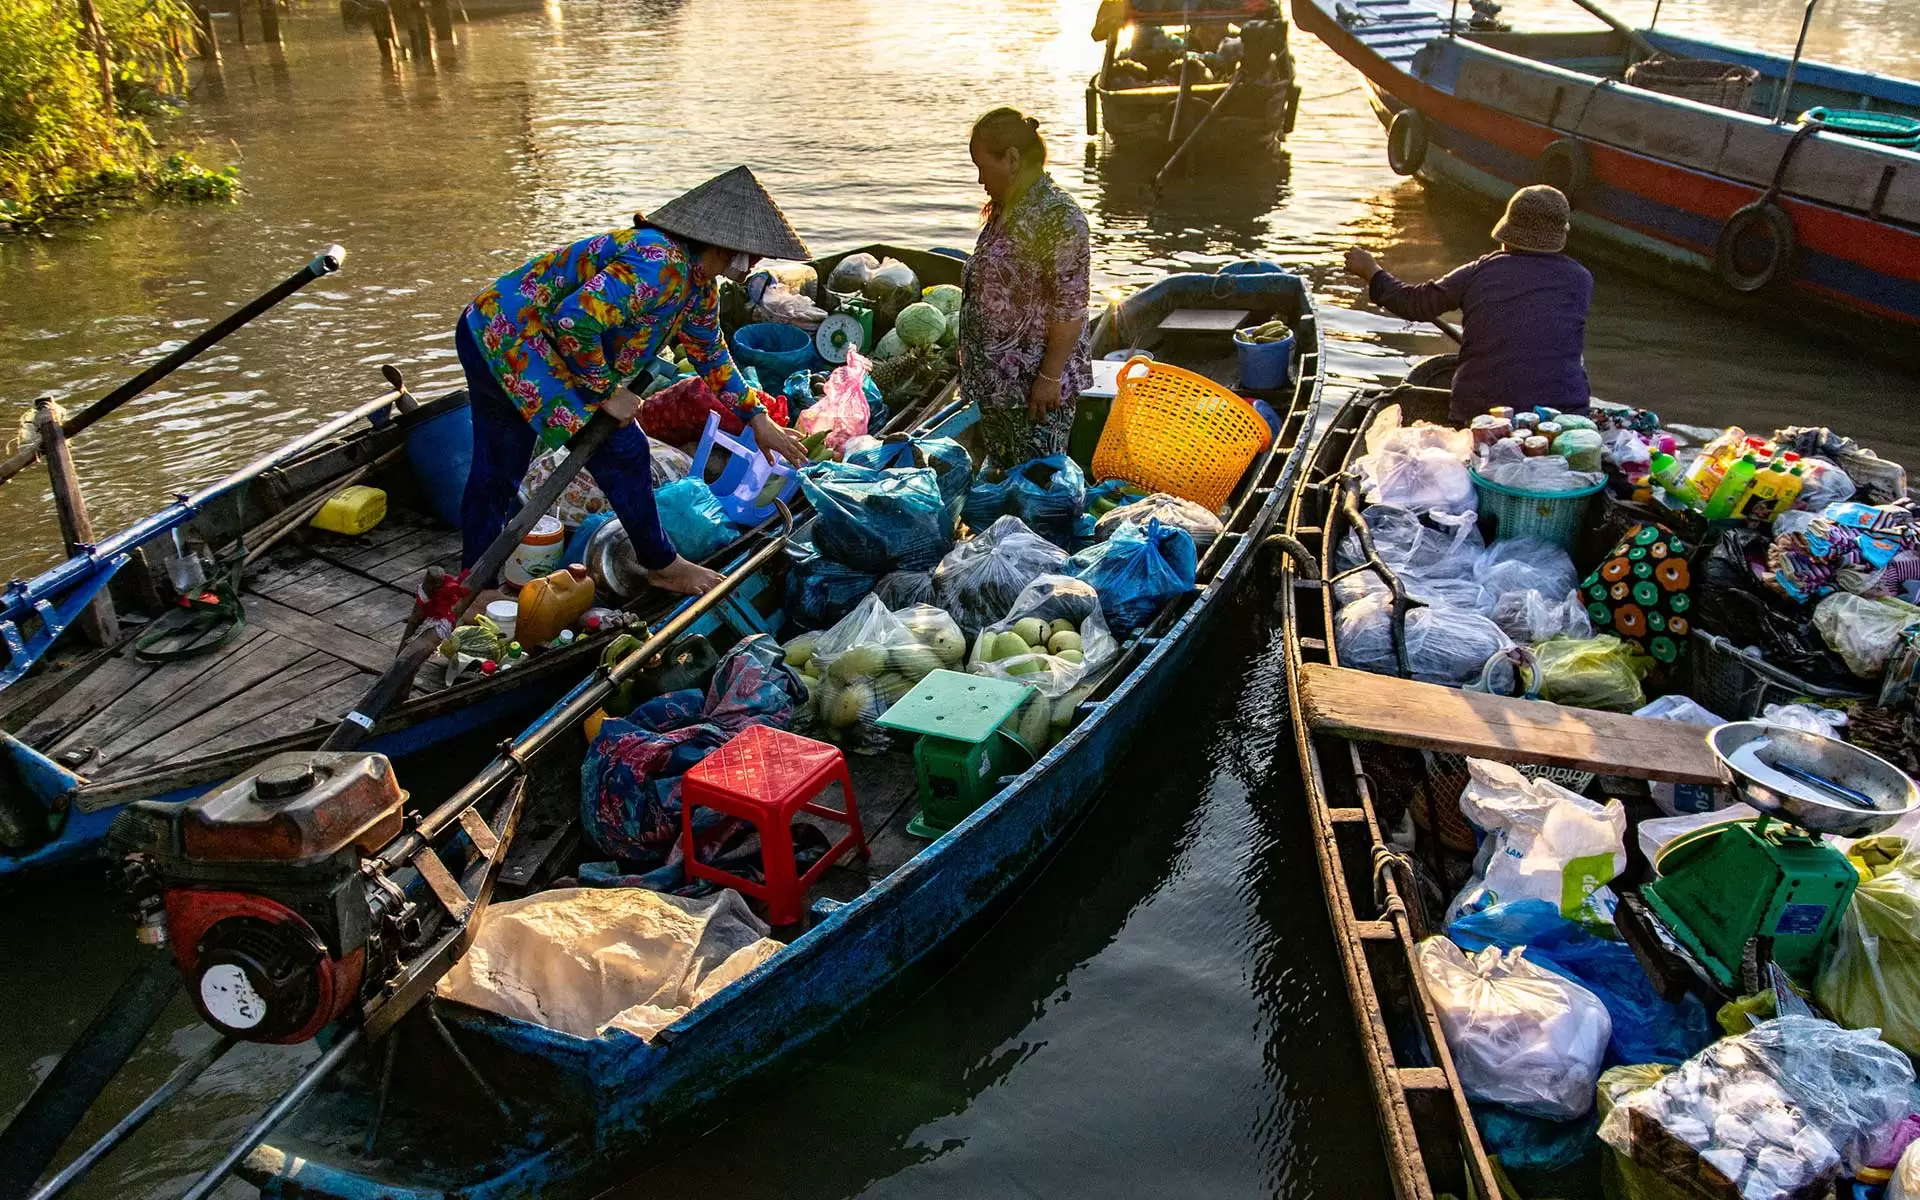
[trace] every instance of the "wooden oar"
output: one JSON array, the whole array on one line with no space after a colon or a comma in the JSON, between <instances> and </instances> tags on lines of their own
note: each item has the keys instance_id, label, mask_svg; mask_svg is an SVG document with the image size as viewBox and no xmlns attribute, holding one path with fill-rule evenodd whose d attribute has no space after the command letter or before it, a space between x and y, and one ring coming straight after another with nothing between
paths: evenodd
<instances>
[{"instance_id":1,"label":"wooden oar","mask_svg":"<svg viewBox=\"0 0 1920 1200\"><path fill-rule=\"evenodd\" d=\"M1160 191L1168 175L1181 160L1191 146L1195 144L1212 119L1220 112L1246 77L1244 73L1237 72L1224 92L1212 101L1211 105L1156 175L1151 190L1156 194Z\"/></svg>"},{"instance_id":2,"label":"wooden oar","mask_svg":"<svg viewBox=\"0 0 1920 1200\"><path fill-rule=\"evenodd\" d=\"M1457 344L1463 344L1463 332L1460 326L1455 325L1440 318L1434 318L1431 322L1444 334L1450 338Z\"/></svg>"}]
</instances>

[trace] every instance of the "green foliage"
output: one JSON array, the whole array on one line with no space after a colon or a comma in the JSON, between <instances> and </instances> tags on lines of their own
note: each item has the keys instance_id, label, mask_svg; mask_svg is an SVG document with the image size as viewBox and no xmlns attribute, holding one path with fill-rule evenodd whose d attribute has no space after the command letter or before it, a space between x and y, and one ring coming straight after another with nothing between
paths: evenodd
<instances>
[{"instance_id":1,"label":"green foliage","mask_svg":"<svg viewBox=\"0 0 1920 1200\"><path fill-rule=\"evenodd\" d=\"M103 95L100 63L82 18L82 0L0 0L0 228L24 228L105 198L129 197L146 190L186 199L232 199L238 185L235 168L210 172L182 153L159 163L147 119L168 112L187 84L182 47L191 42L192 16L183 0L91 0L105 36L111 73L112 104Z\"/></svg>"}]
</instances>

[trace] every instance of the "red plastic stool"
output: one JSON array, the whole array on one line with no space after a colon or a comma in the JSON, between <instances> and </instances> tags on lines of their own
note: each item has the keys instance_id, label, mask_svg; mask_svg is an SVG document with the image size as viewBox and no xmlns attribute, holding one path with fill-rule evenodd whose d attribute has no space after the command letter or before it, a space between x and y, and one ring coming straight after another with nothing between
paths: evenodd
<instances>
[{"instance_id":1,"label":"red plastic stool","mask_svg":"<svg viewBox=\"0 0 1920 1200\"><path fill-rule=\"evenodd\" d=\"M753 725L737 735L684 774L682 786L682 848L686 875L726 885L766 903L769 923L778 927L799 923L805 890L850 848L865 856L868 850L844 756L838 748L764 725ZM765 884L755 883L695 859L692 830L693 812L696 805L752 822L759 832ZM797 877L790 825L794 814L804 811L848 826L849 832L802 876ZM835 780L840 783L845 801L845 813L818 804L815 799Z\"/></svg>"}]
</instances>

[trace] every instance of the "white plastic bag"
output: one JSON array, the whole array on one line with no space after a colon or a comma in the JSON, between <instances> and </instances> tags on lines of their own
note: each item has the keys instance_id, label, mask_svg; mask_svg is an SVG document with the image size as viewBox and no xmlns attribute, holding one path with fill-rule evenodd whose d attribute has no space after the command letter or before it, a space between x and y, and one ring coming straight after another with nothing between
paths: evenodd
<instances>
[{"instance_id":1,"label":"white plastic bag","mask_svg":"<svg viewBox=\"0 0 1920 1200\"><path fill-rule=\"evenodd\" d=\"M1736 800L1717 809L1679 814L1669 817L1644 820L1636 827L1636 843L1649 864L1656 864L1661 851L1673 841L1696 830L1741 820L1753 820L1761 815L1758 811Z\"/></svg>"},{"instance_id":2,"label":"white plastic bag","mask_svg":"<svg viewBox=\"0 0 1920 1200\"><path fill-rule=\"evenodd\" d=\"M569 529L577 528L589 515L611 511L611 504L589 470L582 469L565 488L560 498L549 512ZM687 475L691 467L691 459L686 453L671 445L649 438L649 461L652 486L657 490ZM519 489L519 500L524 504L567 457L567 447L562 446L538 455L531 461Z\"/></svg>"},{"instance_id":3,"label":"white plastic bag","mask_svg":"<svg viewBox=\"0 0 1920 1200\"><path fill-rule=\"evenodd\" d=\"M1445 450L1461 462L1465 462L1472 450L1472 435L1468 429L1419 421L1410 426L1402 425L1403 413L1398 403L1383 408L1369 426L1366 436L1366 449L1369 455L1387 451L1408 452L1432 448Z\"/></svg>"},{"instance_id":4,"label":"white plastic bag","mask_svg":"<svg viewBox=\"0 0 1920 1200\"><path fill-rule=\"evenodd\" d=\"M754 306L754 315L758 320L788 324L811 331L817 329L827 315L826 311L804 295L778 280L770 284L762 294L759 303Z\"/></svg>"},{"instance_id":5,"label":"white plastic bag","mask_svg":"<svg viewBox=\"0 0 1920 1200\"><path fill-rule=\"evenodd\" d=\"M1049 573L1036 578L1024 588L1004 618L985 628L975 641L969 659L969 672L1034 687L1048 700L1059 698L1087 679L1094 678L1116 656L1118 648L1104 620L1097 591L1083 580ZM1060 621L1071 627L1080 661L1050 649L1061 630L1054 627ZM1036 647L1026 638L1037 630L1044 634Z\"/></svg>"},{"instance_id":6,"label":"white plastic bag","mask_svg":"<svg viewBox=\"0 0 1920 1200\"><path fill-rule=\"evenodd\" d=\"M1669 817L1714 811L1734 802L1732 790L1704 785L1654 781L1649 783L1649 791L1656 805ZM1633 716L1672 721L1704 729L1710 729L1726 722L1723 718L1707 710L1689 697L1673 694L1657 698L1634 712Z\"/></svg>"},{"instance_id":7,"label":"white plastic bag","mask_svg":"<svg viewBox=\"0 0 1920 1200\"><path fill-rule=\"evenodd\" d=\"M1463 461L1448 450L1436 447L1428 447L1407 451L1387 449L1356 461L1365 489L1365 499L1370 504L1387 504L1416 510L1437 509L1452 512L1475 509L1476 500L1472 480Z\"/></svg>"},{"instance_id":8,"label":"white plastic bag","mask_svg":"<svg viewBox=\"0 0 1920 1200\"><path fill-rule=\"evenodd\" d=\"M1513 644L1494 622L1473 612L1451 608L1419 607L1407 612L1404 629L1409 669L1417 681L1456 686L1478 679L1487 660ZM1392 676L1399 674L1392 633L1392 598L1384 592L1370 593L1338 610L1335 620L1335 642L1340 665Z\"/></svg>"},{"instance_id":9,"label":"white plastic bag","mask_svg":"<svg viewBox=\"0 0 1920 1200\"><path fill-rule=\"evenodd\" d=\"M1474 576L1476 564L1485 548L1473 512L1415 511L1388 505L1372 505L1361 512L1377 556L1394 573L1409 596L1430 604L1480 611L1487 602ZM1337 604L1346 604L1387 588L1375 570L1348 571L1365 560L1359 533L1349 530L1336 550L1334 569L1339 578L1333 586Z\"/></svg>"},{"instance_id":10,"label":"white plastic bag","mask_svg":"<svg viewBox=\"0 0 1920 1200\"><path fill-rule=\"evenodd\" d=\"M1920 1200L1920 1140L1908 1145L1899 1158L1885 1192L1884 1200Z\"/></svg>"},{"instance_id":11,"label":"white plastic bag","mask_svg":"<svg viewBox=\"0 0 1920 1200\"><path fill-rule=\"evenodd\" d=\"M1878 680L1884 671L1886 661L1903 630L1920 622L1920 608L1892 598L1871 599L1846 592L1836 592L1825 597L1815 606L1813 624L1828 646L1839 654L1853 674L1864 679Z\"/></svg>"},{"instance_id":12,"label":"white plastic bag","mask_svg":"<svg viewBox=\"0 0 1920 1200\"><path fill-rule=\"evenodd\" d=\"M827 430L826 445L838 457L843 457L847 441L868 432L870 409L864 391L864 383L871 369L871 362L857 351L850 351L846 363L830 373L822 399L801 412L795 426L803 436Z\"/></svg>"},{"instance_id":13,"label":"white plastic bag","mask_svg":"<svg viewBox=\"0 0 1920 1200\"><path fill-rule=\"evenodd\" d=\"M1026 526L1019 518L1009 514L997 518L987 529L954 546L934 568L933 581L937 603L954 617L962 629L972 634L1002 618L1028 584L1041 575L1061 572L1068 560L1067 553Z\"/></svg>"},{"instance_id":14,"label":"white plastic bag","mask_svg":"<svg viewBox=\"0 0 1920 1200\"><path fill-rule=\"evenodd\" d=\"M1566 550L1549 542L1526 537L1494 542L1482 551L1473 566L1474 576L1495 595L1533 589L1548 597L1559 597L1578 588L1580 580L1579 573Z\"/></svg>"},{"instance_id":15,"label":"white plastic bag","mask_svg":"<svg viewBox=\"0 0 1920 1200\"><path fill-rule=\"evenodd\" d=\"M1220 518L1197 503L1165 493L1156 493L1141 500L1112 509L1095 522L1095 541L1104 541L1127 519L1144 528L1149 518L1158 519L1163 525L1185 529L1193 539L1197 553L1203 556L1210 545L1223 532L1223 524Z\"/></svg>"},{"instance_id":16,"label":"white plastic bag","mask_svg":"<svg viewBox=\"0 0 1920 1200\"><path fill-rule=\"evenodd\" d=\"M1474 825L1488 834L1475 861L1475 874L1450 905L1445 919L1450 923L1462 913L1520 899L1539 899L1555 904L1565 917L1590 924L1611 924L1612 893L1603 886L1625 869L1626 813L1620 801L1612 798L1603 806L1546 779L1530 779L1508 764L1469 758L1470 779L1460 796L1461 811Z\"/></svg>"},{"instance_id":17,"label":"white plastic bag","mask_svg":"<svg viewBox=\"0 0 1920 1200\"><path fill-rule=\"evenodd\" d=\"M1578 592L1570 590L1555 602L1534 589L1501 593L1492 605L1491 620L1517 643L1532 645L1557 637L1584 639L1592 636L1591 620Z\"/></svg>"},{"instance_id":18,"label":"white plastic bag","mask_svg":"<svg viewBox=\"0 0 1920 1200\"><path fill-rule=\"evenodd\" d=\"M1569 1120L1583 1116L1594 1103L1598 1076L1611 1033L1611 1018L1596 995L1569 979L1526 961L1524 946L1505 951L1494 945L1468 956L1444 936L1435 935L1416 947L1416 962L1444 1034L1464 1091L1470 1099L1506 1105L1523 1112L1554 1120Z\"/></svg>"}]
</instances>

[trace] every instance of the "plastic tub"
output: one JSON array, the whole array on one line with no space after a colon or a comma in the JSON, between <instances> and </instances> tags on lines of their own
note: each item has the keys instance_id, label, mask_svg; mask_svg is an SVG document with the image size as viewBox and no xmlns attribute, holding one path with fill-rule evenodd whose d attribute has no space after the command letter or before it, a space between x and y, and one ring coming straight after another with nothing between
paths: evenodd
<instances>
[{"instance_id":1,"label":"plastic tub","mask_svg":"<svg viewBox=\"0 0 1920 1200\"><path fill-rule=\"evenodd\" d=\"M1244 339L1240 331L1236 331L1233 340L1238 357L1239 383L1243 390L1262 391L1281 390L1288 386L1290 363L1295 342L1292 334L1281 340L1267 343L1257 343Z\"/></svg>"},{"instance_id":2,"label":"plastic tub","mask_svg":"<svg viewBox=\"0 0 1920 1200\"><path fill-rule=\"evenodd\" d=\"M764 378L783 380L793 372L807 368L814 359L814 345L812 336L798 327L777 323L756 323L740 326L729 340L729 347L734 357L744 365L757 368Z\"/></svg>"},{"instance_id":3,"label":"plastic tub","mask_svg":"<svg viewBox=\"0 0 1920 1200\"><path fill-rule=\"evenodd\" d=\"M1493 518L1495 538L1499 540L1534 538L1568 549L1573 545L1592 497L1604 489L1604 481L1578 491L1544 493L1509 487L1486 480L1476 471L1470 471L1481 516Z\"/></svg>"},{"instance_id":4,"label":"plastic tub","mask_svg":"<svg viewBox=\"0 0 1920 1200\"><path fill-rule=\"evenodd\" d=\"M464 403L416 425L407 435L408 459L423 496L435 516L445 524L458 528L461 524L461 508L472 456L473 442L472 420L468 405Z\"/></svg>"}]
</instances>

